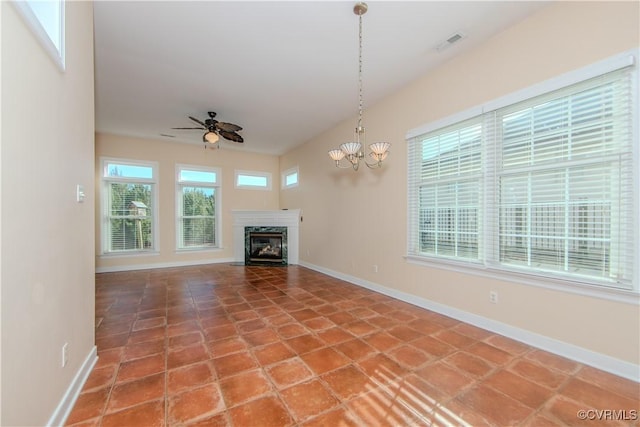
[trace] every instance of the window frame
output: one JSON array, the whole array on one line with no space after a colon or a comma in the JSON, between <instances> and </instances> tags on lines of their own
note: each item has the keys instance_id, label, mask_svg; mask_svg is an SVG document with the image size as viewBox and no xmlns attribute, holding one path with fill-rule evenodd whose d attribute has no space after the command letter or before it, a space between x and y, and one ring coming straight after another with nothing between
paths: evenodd
<instances>
[{"instance_id":1,"label":"window frame","mask_svg":"<svg viewBox=\"0 0 640 427\"><path fill-rule=\"evenodd\" d=\"M251 190L272 191L272 174L268 172L255 171L241 170L234 170L234 185L236 189L247 189ZM240 184L238 179L242 176L257 178L266 178L266 185Z\"/></svg>"},{"instance_id":2,"label":"window frame","mask_svg":"<svg viewBox=\"0 0 640 427\"><path fill-rule=\"evenodd\" d=\"M58 17L54 17L57 21L59 31L56 37L57 41L53 39L53 35L49 33L44 23L30 5L34 1L26 0L13 0L11 2L47 54L54 62L59 69L64 72L66 68L65 61L65 0L56 0Z\"/></svg>"},{"instance_id":3,"label":"window frame","mask_svg":"<svg viewBox=\"0 0 640 427\"><path fill-rule=\"evenodd\" d=\"M105 257L120 257L143 256L157 254L159 246L159 232L158 228L159 220L158 209L159 199L159 186L158 181L159 167L157 162L131 159L107 157L100 157L101 170L100 185L101 198L101 208L100 231L101 239L100 256ZM134 250L109 250L110 231L109 222L110 215L109 212L110 207L109 196L110 196L109 187L111 183L140 184L151 185L151 196L153 201L151 209L152 215L151 225L152 229L151 235L153 240L151 248ZM108 175L108 168L109 164L116 164L128 166L151 168L152 172L152 178L112 177Z\"/></svg>"},{"instance_id":4,"label":"window frame","mask_svg":"<svg viewBox=\"0 0 640 427\"><path fill-rule=\"evenodd\" d=\"M176 164L176 174L175 179L176 185L175 204L176 202L175 213L176 217L175 226L175 237L176 252L192 252L217 250L222 247L221 224L221 180L222 174L220 168L186 164ZM183 187L202 187L214 189L214 229L214 241L212 245L188 246L184 246L183 235L182 220L184 216L182 213ZM211 173L215 174L215 178L214 182L201 181L195 180L181 179L181 171L189 171Z\"/></svg>"},{"instance_id":5,"label":"window frame","mask_svg":"<svg viewBox=\"0 0 640 427\"><path fill-rule=\"evenodd\" d=\"M593 280L589 277L565 275L547 272L538 274L538 271L514 269L486 261L493 259L496 250L495 241L497 230L497 223L486 223L481 244L486 252L493 253L489 257L485 256L475 263L453 258L430 256L416 253L412 246L417 239L411 235L419 228L419 219L416 215L416 207L411 203L417 203L415 173L411 176L411 167L409 167L408 182L408 201L407 254L405 258L408 262L426 266L467 273L502 280L509 280L524 284L565 291L619 301L635 301L640 293L640 282L638 266L640 255L638 249L633 256L634 266L630 288L608 284L603 280ZM406 136L409 145L408 156L408 165L412 164L417 153L411 147L417 143L410 143L414 138L486 113L495 111L608 73L631 66L631 90L633 97L631 104L632 111L631 136L633 143L633 183L634 188L633 219L636 230L640 225L640 213L638 195L640 189L638 139L638 71L636 62L640 52L637 48L524 89L451 116L409 131ZM488 210L487 202L494 199L497 188L495 164L488 166L484 163L485 179L492 180L482 188L486 190L482 197L485 204L484 211ZM636 232L634 242L636 249L640 243Z\"/></svg>"},{"instance_id":6,"label":"window frame","mask_svg":"<svg viewBox=\"0 0 640 427\"><path fill-rule=\"evenodd\" d=\"M293 167L283 171L281 175L281 188L283 189L287 189L294 188L299 186L299 170L298 166L294 166L296 167ZM287 178L292 175L296 175L296 179L294 183L290 184L287 184Z\"/></svg>"}]
</instances>

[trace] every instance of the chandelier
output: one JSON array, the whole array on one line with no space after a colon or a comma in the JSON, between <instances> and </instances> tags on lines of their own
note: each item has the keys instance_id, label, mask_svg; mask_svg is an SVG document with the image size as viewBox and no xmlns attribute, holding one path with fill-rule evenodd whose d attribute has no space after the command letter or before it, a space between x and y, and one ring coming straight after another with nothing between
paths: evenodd
<instances>
[{"instance_id":1,"label":"chandelier","mask_svg":"<svg viewBox=\"0 0 640 427\"><path fill-rule=\"evenodd\" d=\"M369 156L374 160L369 163L366 159L364 146L365 142L365 129L362 123L363 109L362 60L362 16L367 12L368 8L367 3L359 2L354 7L353 11L359 18L359 54L358 61L359 65L358 72L359 96L358 118L357 125L355 129L355 141L343 143L338 149L333 149L328 152L329 157L334 160L337 168L347 168L351 167L357 171L361 161L369 168L379 168L389 153L389 149L391 145L389 142L376 142L369 145ZM343 159L347 160L347 164L340 163Z\"/></svg>"}]
</instances>

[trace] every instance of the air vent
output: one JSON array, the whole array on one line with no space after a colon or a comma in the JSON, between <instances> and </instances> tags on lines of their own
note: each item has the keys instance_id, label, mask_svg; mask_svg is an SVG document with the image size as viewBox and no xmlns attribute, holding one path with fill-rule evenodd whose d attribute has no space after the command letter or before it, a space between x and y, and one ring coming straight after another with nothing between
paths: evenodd
<instances>
[{"instance_id":1,"label":"air vent","mask_svg":"<svg viewBox=\"0 0 640 427\"><path fill-rule=\"evenodd\" d=\"M450 36L444 41L437 46L436 49L438 52L442 51L466 37L466 36L467 35L462 32L456 32Z\"/></svg>"}]
</instances>

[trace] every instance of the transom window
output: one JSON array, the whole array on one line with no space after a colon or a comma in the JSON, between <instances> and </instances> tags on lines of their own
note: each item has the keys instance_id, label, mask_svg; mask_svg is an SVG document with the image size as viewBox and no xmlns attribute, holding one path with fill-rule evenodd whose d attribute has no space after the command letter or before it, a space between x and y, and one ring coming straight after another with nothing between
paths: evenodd
<instances>
[{"instance_id":1,"label":"transom window","mask_svg":"<svg viewBox=\"0 0 640 427\"><path fill-rule=\"evenodd\" d=\"M178 249L198 249L218 247L219 243L218 221L219 215L219 170L214 168L206 168L197 166L177 165L177 225L176 229Z\"/></svg>"},{"instance_id":2,"label":"transom window","mask_svg":"<svg viewBox=\"0 0 640 427\"><path fill-rule=\"evenodd\" d=\"M288 169L282 172L282 189L292 188L298 186L299 176L298 166Z\"/></svg>"},{"instance_id":3,"label":"transom window","mask_svg":"<svg viewBox=\"0 0 640 427\"><path fill-rule=\"evenodd\" d=\"M638 258L635 225L639 216L634 199L638 193L633 170L638 168L633 119L637 114L637 94L633 89L635 70L627 57L611 61L607 71L595 73L590 68L574 75L572 84L548 83L554 90L535 88L536 96L512 96L464 113L448 120L444 125L434 124L409 136L409 257L488 267L493 269L552 277L563 277L574 281L626 289L638 289L633 267Z\"/></svg>"},{"instance_id":4,"label":"transom window","mask_svg":"<svg viewBox=\"0 0 640 427\"><path fill-rule=\"evenodd\" d=\"M156 215L156 185L157 167L155 163L116 159L103 159L102 194L103 205L102 236L102 249L104 254L117 253L155 251Z\"/></svg>"},{"instance_id":5,"label":"transom window","mask_svg":"<svg viewBox=\"0 0 640 427\"><path fill-rule=\"evenodd\" d=\"M65 4L64 0L50 0L44 1L22 0L15 0L12 2L45 50L63 71L65 67L64 60L64 43L65 23L64 18L65 8Z\"/></svg>"},{"instance_id":6,"label":"transom window","mask_svg":"<svg viewBox=\"0 0 640 427\"><path fill-rule=\"evenodd\" d=\"M235 187L241 189L248 189L271 190L272 186L271 180L271 174L267 172L247 171L235 170Z\"/></svg>"}]
</instances>

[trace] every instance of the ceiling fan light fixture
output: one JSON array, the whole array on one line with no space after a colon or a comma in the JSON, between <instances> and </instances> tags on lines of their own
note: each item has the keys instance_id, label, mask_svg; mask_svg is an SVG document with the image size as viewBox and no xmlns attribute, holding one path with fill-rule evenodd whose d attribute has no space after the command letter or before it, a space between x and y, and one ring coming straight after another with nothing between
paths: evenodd
<instances>
[{"instance_id":1,"label":"ceiling fan light fixture","mask_svg":"<svg viewBox=\"0 0 640 427\"><path fill-rule=\"evenodd\" d=\"M206 149L209 143L217 148L221 148L219 142L221 138L234 142L243 143L244 139L237 132L242 130L242 127L232 123L222 122L215 120L216 112L207 112L210 118L202 121L192 116L188 116L189 119L199 126L197 127L175 127L171 129L186 130L196 130L205 131L202 135L202 140L205 144Z\"/></svg>"},{"instance_id":2,"label":"ceiling fan light fixture","mask_svg":"<svg viewBox=\"0 0 640 427\"><path fill-rule=\"evenodd\" d=\"M217 143L219 141L219 137L215 132L209 131L203 135L203 141L208 143L213 144Z\"/></svg>"}]
</instances>

